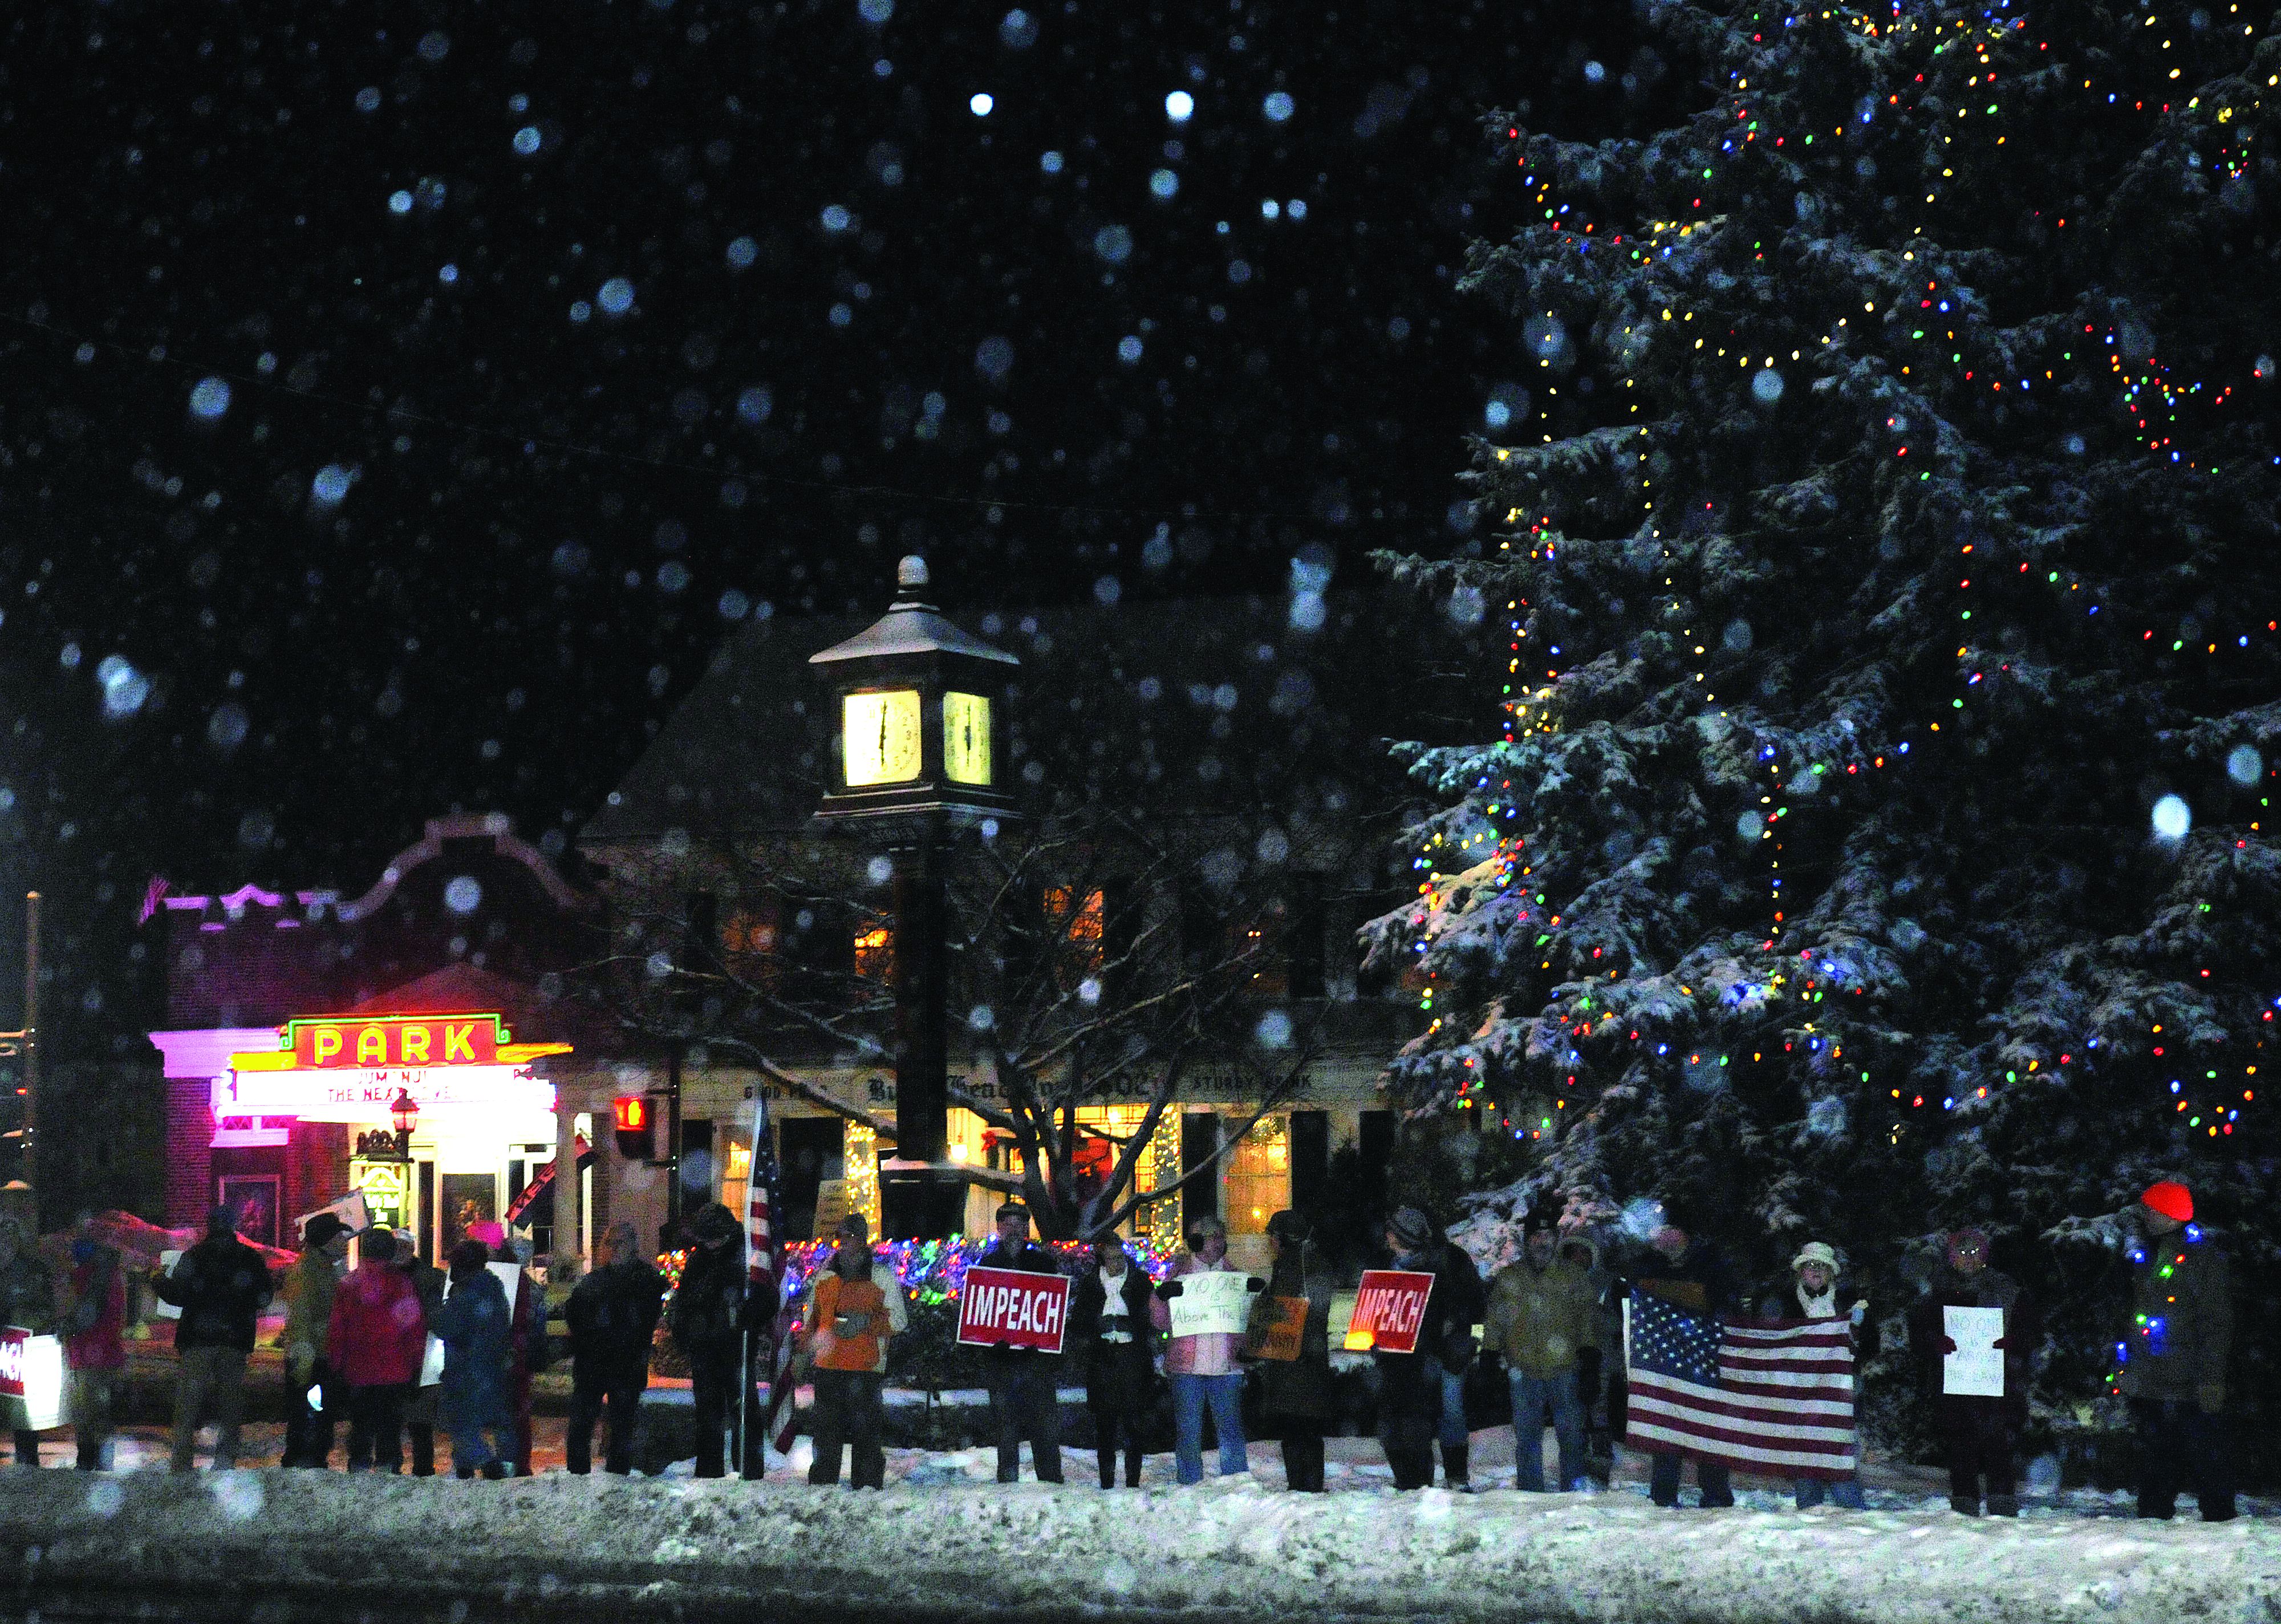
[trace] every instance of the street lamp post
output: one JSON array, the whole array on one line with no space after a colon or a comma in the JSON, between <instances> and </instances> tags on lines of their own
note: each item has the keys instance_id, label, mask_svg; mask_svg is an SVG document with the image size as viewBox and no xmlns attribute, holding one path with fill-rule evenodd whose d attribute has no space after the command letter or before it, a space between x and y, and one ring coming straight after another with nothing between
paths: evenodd
<instances>
[{"instance_id":1,"label":"street lamp post","mask_svg":"<svg viewBox=\"0 0 2281 1624\"><path fill-rule=\"evenodd\" d=\"M881 1179L883 1229L893 1238L945 1236L956 1229L963 1182L945 1164L947 1055L947 847L955 831L1012 817L1013 801L1000 780L1005 690L1017 657L964 631L918 597L930 582L924 561L913 555L898 565L899 595L883 617L856 636L810 657L837 700L839 727L830 785L815 816L823 826L869 832L883 838L894 862L893 988L896 1006L896 1155Z\"/></svg>"},{"instance_id":2,"label":"street lamp post","mask_svg":"<svg viewBox=\"0 0 2281 1624\"><path fill-rule=\"evenodd\" d=\"M389 1109L394 1134L394 1160L408 1164L411 1159L411 1143L418 1116L418 1105L410 1095L407 1088L400 1087L398 1094Z\"/></svg>"}]
</instances>

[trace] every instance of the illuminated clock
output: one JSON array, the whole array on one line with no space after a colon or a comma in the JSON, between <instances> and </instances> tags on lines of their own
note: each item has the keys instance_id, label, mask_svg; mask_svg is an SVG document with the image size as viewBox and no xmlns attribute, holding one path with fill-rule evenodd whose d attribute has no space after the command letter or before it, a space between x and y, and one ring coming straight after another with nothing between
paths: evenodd
<instances>
[{"instance_id":1,"label":"illuminated clock","mask_svg":"<svg viewBox=\"0 0 2281 1624\"><path fill-rule=\"evenodd\" d=\"M992 782L990 701L986 697L957 692L946 692L943 696L944 757L946 777L955 783L988 786Z\"/></svg>"},{"instance_id":2,"label":"illuminated clock","mask_svg":"<svg viewBox=\"0 0 2281 1624\"><path fill-rule=\"evenodd\" d=\"M851 693L843 697L843 755L846 782L851 787L913 781L919 776L922 754L921 699L916 691Z\"/></svg>"}]
</instances>

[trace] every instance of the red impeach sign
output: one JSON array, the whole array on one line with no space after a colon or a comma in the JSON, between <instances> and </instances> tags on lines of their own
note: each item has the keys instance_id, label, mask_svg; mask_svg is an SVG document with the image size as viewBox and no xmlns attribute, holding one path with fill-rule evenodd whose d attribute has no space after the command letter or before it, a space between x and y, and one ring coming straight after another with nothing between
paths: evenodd
<instances>
[{"instance_id":1,"label":"red impeach sign","mask_svg":"<svg viewBox=\"0 0 2281 1624\"><path fill-rule=\"evenodd\" d=\"M991 1346L1003 1344L1055 1353L1062 1352L1071 1284L1069 1277L975 1266L965 1273L957 1338L961 1343Z\"/></svg>"},{"instance_id":2,"label":"red impeach sign","mask_svg":"<svg viewBox=\"0 0 2281 1624\"><path fill-rule=\"evenodd\" d=\"M1430 1272L1392 1270L1370 1270L1362 1274L1355 1310L1343 1345L1349 1351L1376 1350L1401 1354L1415 1353L1419 1333L1434 1279Z\"/></svg>"},{"instance_id":3,"label":"red impeach sign","mask_svg":"<svg viewBox=\"0 0 2281 1624\"><path fill-rule=\"evenodd\" d=\"M0 1396L22 1399L26 1395L26 1350L33 1334L29 1330L15 1327L0 1328Z\"/></svg>"},{"instance_id":4,"label":"red impeach sign","mask_svg":"<svg viewBox=\"0 0 2281 1624\"><path fill-rule=\"evenodd\" d=\"M499 1046L508 1040L497 1014L369 1017L339 1017L298 1018L288 1025L298 1068L402 1069L434 1066L497 1064Z\"/></svg>"}]
</instances>

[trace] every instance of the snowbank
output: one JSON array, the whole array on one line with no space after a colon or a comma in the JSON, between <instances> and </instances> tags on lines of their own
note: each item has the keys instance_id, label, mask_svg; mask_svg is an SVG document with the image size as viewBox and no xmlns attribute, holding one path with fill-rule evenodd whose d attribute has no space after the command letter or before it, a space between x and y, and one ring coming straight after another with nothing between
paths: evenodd
<instances>
[{"instance_id":1,"label":"snowbank","mask_svg":"<svg viewBox=\"0 0 2281 1624\"><path fill-rule=\"evenodd\" d=\"M543 1606L553 1619L766 1606L772 1618L808 1601L843 1619L1153 1617L1177 1611L1187 1619L1589 1620L1596 1624L2011 1624L2044 1620L2262 1624L2281 1614L2281 1525L2247 1520L2220 1527L2099 1520L1973 1521L1928 1512L1661 1512L1631 1498L1351 1492L1324 1497L1272 1493L1248 1479L1136 1491L947 1482L865 1494L801 1485L552 1476L499 1484L269 1471L93 1478L58 1472L0 1474L0 1556L13 1610L81 1611L92 1598L216 1595L321 1604L329 1617L375 1603L398 1620Z\"/></svg>"}]
</instances>

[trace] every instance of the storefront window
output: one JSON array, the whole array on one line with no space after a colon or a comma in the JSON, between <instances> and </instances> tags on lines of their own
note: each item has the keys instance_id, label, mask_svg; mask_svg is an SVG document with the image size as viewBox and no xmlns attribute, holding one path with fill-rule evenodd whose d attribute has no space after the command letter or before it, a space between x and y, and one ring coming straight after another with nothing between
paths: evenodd
<instances>
[{"instance_id":1,"label":"storefront window","mask_svg":"<svg viewBox=\"0 0 2281 1624\"><path fill-rule=\"evenodd\" d=\"M858 932L854 939L854 971L858 977L881 983L892 981L893 973L893 942L892 931L886 925L878 925Z\"/></svg>"},{"instance_id":2,"label":"storefront window","mask_svg":"<svg viewBox=\"0 0 2281 1624\"><path fill-rule=\"evenodd\" d=\"M1224 1157L1226 1195L1225 1215L1231 1235L1264 1235L1269 1217L1290 1204L1290 1148L1287 1117L1275 1116L1264 1118Z\"/></svg>"}]
</instances>

